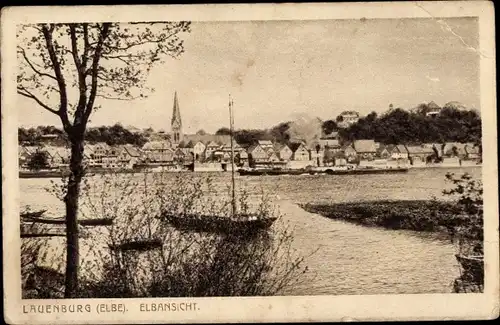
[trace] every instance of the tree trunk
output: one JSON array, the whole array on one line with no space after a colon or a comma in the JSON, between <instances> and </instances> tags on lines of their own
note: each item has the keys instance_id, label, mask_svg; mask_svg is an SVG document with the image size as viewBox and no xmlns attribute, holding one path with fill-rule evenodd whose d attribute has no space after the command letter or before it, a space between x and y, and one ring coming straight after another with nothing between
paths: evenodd
<instances>
[{"instance_id":1,"label":"tree trunk","mask_svg":"<svg viewBox=\"0 0 500 325\"><path fill-rule=\"evenodd\" d=\"M77 221L78 217L78 206L80 190L80 185L83 174L83 138L71 139L70 177L68 182L67 193L65 197L66 213L66 267L65 290L65 298L75 298L77 294L78 286L79 252L78 238L79 234Z\"/></svg>"}]
</instances>

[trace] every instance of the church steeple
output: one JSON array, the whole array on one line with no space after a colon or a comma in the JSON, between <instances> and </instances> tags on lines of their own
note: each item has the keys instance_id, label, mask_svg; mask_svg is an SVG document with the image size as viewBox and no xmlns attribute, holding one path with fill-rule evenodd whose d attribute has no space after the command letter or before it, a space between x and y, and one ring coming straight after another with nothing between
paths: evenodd
<instances>
[{"instance_id":1,"label":"church steeple","mask_svg":"<svg viewBox=\"0 0 500 325\"><path fill-rule=\"evenodd\" d=\"M182 129L182 124L179 105L178 102L177 92L174 93L174 98L173 113L171 122L172 142L175 144L179 144L182 140L183 136Z\"/></svg>"}]
</instances>

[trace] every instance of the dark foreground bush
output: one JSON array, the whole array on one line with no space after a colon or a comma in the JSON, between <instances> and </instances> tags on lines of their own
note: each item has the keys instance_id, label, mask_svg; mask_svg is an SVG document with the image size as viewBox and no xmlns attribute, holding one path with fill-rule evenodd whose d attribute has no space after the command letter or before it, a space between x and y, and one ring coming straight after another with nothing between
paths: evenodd
<instances>
[{"instance_id":1,"label":"dark foreground bush","mask_svg":"<svg viewBox=\"0 0 500 325\"><path fill-rule=\"evenodd\" d=\"M303 257L296 256L291 247L293 239L292 233L269 202L269 196L251 197L243 190L238 191L238 210L244 213L254 212L258 215L271 215L279 218L269 230L252 237L246 237L196 232L179 231L158 217L163 212L180 215L198 213L228 216L231 210L231 200L226 189L216 186L210 178L184 174L180 176L155 174L153 179L145 175L143 181L131 181L130 175L102 175L86 183L82 191L82 218L102 217L113 218L113 225L105 227L92 227L82 229L82 235L87 238L85 243L80 239L80 247L87 246L86 255L82 253L79 296L85 298L171 297L238 296L257 296L276 295L302 281L301 275L307 270ZM40 248L36 246L27 246L24 251L25 271L37 263L37 258L32 258ZM44 291L44 298L60 297L60 283ZM29 285L23 285L23 294L32 298L43 298L31 290ZM49 278L37 277L37 288L47 288ZM61 256L57 257L57 264L61 264Z\"/></svg>"}]
</instances>

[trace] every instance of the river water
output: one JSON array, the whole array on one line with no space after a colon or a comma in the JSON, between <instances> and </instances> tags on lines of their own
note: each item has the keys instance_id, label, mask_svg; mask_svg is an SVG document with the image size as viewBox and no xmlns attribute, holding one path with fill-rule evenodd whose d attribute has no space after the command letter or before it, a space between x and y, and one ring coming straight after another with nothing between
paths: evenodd
<instances>
[{"instance_id":1,"label":"river water","mask_svg":"<svg viewBox=\"0 0 500 325\"><path fill-rule=\"evenodd\" d=\"M434 168L410 170L407 174L385 174L354 176L314 175L288 176L237 177L237 186L246 188L252 196L259 196L261 192L277 194L272 199L279 208L285 222L294 229L294 248L297 254L306 257L307 272L303 282L285 293L296 295L343 294L450 293L454 279L459 275L459 269L454 257L455 249L449 241L435 235L406 231L366 227L330 219L304 211L298 204L303 203L322 203L398 199L404 200L437 198L443 200L442 190L448 186L444 181L446 172L461 174L468 171L474 178L481 178L481 167L465 168ZM63 213L63 204L45 189L51 187L49 179L21 179L21 207L29 206L33 210L44 209L55 215ZM229 173L213 174L214 182L223 189L230 183Z\"/></svg>"}]
</instances>

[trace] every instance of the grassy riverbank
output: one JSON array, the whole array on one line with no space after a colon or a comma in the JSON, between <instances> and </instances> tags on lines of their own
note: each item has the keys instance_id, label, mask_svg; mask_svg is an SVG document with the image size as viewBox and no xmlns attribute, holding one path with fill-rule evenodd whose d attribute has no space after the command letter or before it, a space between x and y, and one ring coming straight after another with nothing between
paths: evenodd
<instances>
[{"instance_id":1,"label":"grassy riverbank","mask_svg":"<svg viewBox=\"0 0 500 325\"><path fill-rule=\"evenodd\" d=\"M450 202L431 200L402 200L398 201L374 201L332 204L307 204L300 206L305 210L312 213L316 213L332 219L343 220L366 226L377 226L389 229L402 229L419 231L448 233L457 227L465 223L467 217L463 215L460 209L455 202ZM475 237L479 235L470 233L470 237Z\"/></svg>"}]
</instances>

